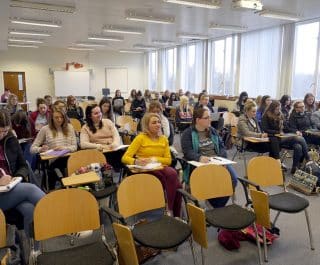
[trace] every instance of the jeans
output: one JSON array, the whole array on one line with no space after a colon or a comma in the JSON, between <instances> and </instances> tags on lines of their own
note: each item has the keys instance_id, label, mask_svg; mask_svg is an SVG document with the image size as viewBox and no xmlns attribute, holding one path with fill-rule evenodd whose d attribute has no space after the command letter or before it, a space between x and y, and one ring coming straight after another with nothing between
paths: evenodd
<instances>
[{"instance_id":1,"label":"jeans","mask_svg":"<svg viewBox=\"0 0 320 265\"><path fill-rule=\"evenodd\" d=\"M41 189L34 185L29 183L18 183L11 191L4 193L0 193L0 208L4 211L13 208L17 209L24 217L24 229L26 232L26 234L30 236L30 227L29 227L33 220L33 216L34 208L37 203L45 194Z\"/></svg>"},{"instance_id":2,"label":"jeans","mask_svg":"<svg viewBox=\"0 0 320 265\"><path fill-rule=\"evenodd\" d=\"M299 167L300 162L304 159L309 160L308 147L305 139L301 136L294 136L296 137L285 139L281 139L280 146L286 148L291 149L294 151L293 154L293 158L292 169L295 169Z\"/></svg>"},{"instance_id":3,"label":"jeans","mask_svg":"<svg viewBox=\"0 0 320 265\"><path fill-rule=\"evenodd\" d=\"M216 198L210 199L208 200L211 205L215 208L219 208L224 207L227 203L229 199L229 197L227 196L225 197ZM236 184L237 186L238 176L236 170L231 166L233 165L227 165L226 167L229 172L230 173L233 187L235 190Z\"/></svg>"}]
</instances>

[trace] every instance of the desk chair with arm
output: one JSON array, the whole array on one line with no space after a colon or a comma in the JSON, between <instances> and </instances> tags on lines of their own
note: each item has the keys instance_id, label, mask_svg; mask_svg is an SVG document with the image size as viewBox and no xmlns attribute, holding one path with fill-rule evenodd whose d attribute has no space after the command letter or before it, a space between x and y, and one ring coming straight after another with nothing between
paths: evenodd
<instances>
[{"instance_id":1,"label":"desk chair with arm","mask_svg":"<svg viewBox=\"0 0 320 265\"><path fill-rule=\"evenodd\" d=\"M232 196L234 192L230 174L226 168L222 166L212 165L207 165L196 168L192 173L190 179L190 188L191 194L183 190L180 191L184 195L185 201L189 200L194 203L187 203L187 207L189 218L192 228L195 241L201 245L202 260L202 264L204 264L203 248L208 248L206 225L228 230L240 230L248 226L253 224L256 232L255 217L254 213L234 203L223 207L206 210L200 207L200 201L227 196ZM261 264L261 254L260 245L256 237L259 257L259 264Z\"/></svg>"},{"instance_id":2,"label":"desk chair with arm","mask_svg":"<svg viewBox=\"0 0 320 265\"><path fill-rule=\"evenodd\" d=\"M309 234L310 246L312 250L314 250L314 246L311 226L310 223L308 211L309 202L308 200L293 193L287 191L284 181L283 173L282 172L280 163L276 160L270 157L263 156L259 157L256 157L250 160L248 164L248 179L238 179L243 183L249 186L250 189L255 189L261 192L263 188L274 186L280 186L284 189L282 192L270 195L269 193L268 198L269 208L278 212L275 217L274 221L272 222L272 226L275 227L276 222L281 212L291 214L298 213L304 211L305 215ZM248 204L250 201L247 195Z\"/></svg>"},{"instance_id":3,"label":"desk chair with arm","mask_svg":"<svg viewBox=\"0 0 320 265\"><path fill-rule=\"evenodd\" d=\"M92 241L87 244L82 245L71 238L69 247L64 249L59 245L60 250L51 251L47 250L41 246L41 254L36 256L33 248L32 253L32 261L39 265L42 264L52 265L67 264L71 265L74 264L78 265L95 264L113 265L116 260L110 247L104 239L101 227L98 204L94 197L89 192L78 189L66 189L52 192L43 197L35 207L34 216L34 240L42 241L82 231L93 230L93 233L98 232L98 238L92 238Z\"/></svg>"}]
</instances>

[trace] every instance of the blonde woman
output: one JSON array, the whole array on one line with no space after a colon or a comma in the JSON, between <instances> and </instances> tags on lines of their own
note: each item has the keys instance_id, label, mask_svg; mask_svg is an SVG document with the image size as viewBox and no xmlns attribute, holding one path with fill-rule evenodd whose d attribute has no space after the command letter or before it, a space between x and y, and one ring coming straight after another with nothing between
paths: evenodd
<instances>
[{"instance_id":1,"label":"blonde woman","mask_svg":"<svg viewBox=\"0 0 320 265\"><path fill-rule=\"evenodd\" d=\"M176 117L176 121L179 131L182 131L189 127L192 121L192 112L189 106L189 100L187 96L181 96L180 99L180 105L177 109L175 119Z\"/></svg>"},{"instance_id":2,"label":"blonde woman","mask_svg":"<svg viewBox=\"0 0 320 265\"><path fill-rule=\"evenodd\" d=\"M143 132L138 135L133 141L122 158L122 163L130 165L145 165L152 162L159 162L165 167L162 169L149 172L151 174L157 177L161 182L167 196L169 211L173 213L174 216L180 216L181 204L181 194L176 190L182 187L179 181L177 171L170 166L171 162L171 157L168 139L161 133L161 123L160 116L155 113L146 113L142 120L142 128Z\"/></svg>"},{"instance_id":3,"label":"blonde woman","mask_svg":"<svg viewBox=\"0 0 320 265\"><path fill-rule=\"evenodd\" d=\"M21 110L22 110L22 109L20 105L18 105L18 97L14 94L10 94L8 98L7 104L6 106L6 110L10 113L8 114L12 115Z\"/></svg>"}]
</instances>

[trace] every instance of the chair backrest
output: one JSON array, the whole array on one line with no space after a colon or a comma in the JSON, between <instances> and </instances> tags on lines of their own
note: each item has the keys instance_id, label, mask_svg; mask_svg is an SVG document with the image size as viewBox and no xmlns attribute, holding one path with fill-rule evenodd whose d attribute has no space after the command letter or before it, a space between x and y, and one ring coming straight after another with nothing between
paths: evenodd
<instances>
[{"instance_id":1,"label":"chair backrest","mask_svg":"<svg viewBox=\"0 0 320 265\"><path fill-rule=\"evenodd\" d=\"M251 159L248 163L247 169L248 179L263 187L273 186L278 185L283 185L283 177L280 163L276 159L266 156L259 156Z\"/></svg>"},{"instance_id":2,"label":"chair backrest","mask_svg":"<svg viewBox=\"0 0 320 265\"><path fill-rule=\"evenodd\" d=\"M266 192L258 191L253 189L249 191L252 199L254 210L256 217L256 223L261 225L268 229L271 228L270 215L269 202L268 195Z\"/></svg>"},{"instance_id":3,"label":"chair backrest","mask_svg":"<svg viewBox=\"0 0 320 265\"><path fill-rule=\"evenodd\" d=\"M118 223L113 223L113 226L119 248L119 263L125 265L139 265L139 263L135 247L135 244L133 238L132 233L129 227L122 225Z\"/></svg>"},{"instance_id":4,"label":"chair backrest","mask_svg":"<svg viewBox=\"0 0 320 265\"><path fill-rule=\"evenodd\" d=\"M161 182L154 176L149 174L136 174L128 177L123 180L119 186L117 193L117 197L120 215L121 214L126 218L133 215L150 210L157 209L165 207L164 193Z\"/></svg>"},{"instance_id":5,"label":"chair backrest","mask_svg":"<svg viewBox=\"0 0 320 265\"><path fill-rule=\"evenodd\" d=\"M74 118L70 118L70 122L73 127L75 131L75 132L80 133L81 131L81 125L80 121Z\"/></svg>"},{"instance_id":6,"label":"chair backrest","mask_svg":"<svg viewBox=\"0 0 320 265\"><path fill-rule=\"evenodd\" d=\"M228 125L233 126L237 126L238 119L235 115L234 113L230 112L224 112L223 115L224 122L224 126Z\"/></svg>"},{"instance_id":7,"label":"chair backrest","mask_svg":"<svg viewBox=\"0 0 320 265\"><path fill-rule=\"evenodd\" d=\"M0 208L0 248L2 248L6 246L6 237L7 239L6 232L6 223L4 214Z\"/></svg>"},{"instance_id":8,"label":"chair backrest","mask_svg":"<svg viewBox=\"0 0 320 265\"><path fill-rule=\"evenodd\" d=\"M225 196L229 196L233 194L233 190L231 178L230 174L226 168L222 166L212 165L206 165L198 167L192 172L190 179L190 186L191 194L199 200L205 200L211 198L221 197Z\"/></svg>"},{"instance_id":9,"label":"chair backrest","mask_svg":"<svg viewBox=\"0 0 320 265\"><path fill-rule=\"evenodd\" d=\"M44 196L37 204L34 211L34 230L35 240L43 240L62 235L81 231L98 229L100 225L99 211L98 204L94 196L87 191L79 189L67 189L61 190L54 191Z\"/></svg>"},{"instance_id":10,"label":"chair backrest","mask_svg":"<svg viewBox=\"0 0 320 265\"><path fill-rule=\"evenodd\" d=\"M87 166L92 163L99 163L101 164L106 163L106 159L103 153L95 149L88 149L84 150L80 150L71 154L68 160L67 166L68 176L72 175L75 171L79 169L80 167Z\"/></svg>"},{"instance_id":11,"label":"chair backrest","mask_svg":"<svg viewBox=\"0 0 320 265\"><path fill-rule=\"evenodd\" d=\"M123 115L125 116L118 116L116 123L120 128L128 131L129 132L136 132L137 130L137 126L138 126L137 122L135 122L131 116Z\"/></svg>"},{"instance_id":12,"label":"chair backrest","mask_svg":"<svg viewBox=\"0 0 320 265\"><path fill-rule=\"evenodd\" d=\"M125 114L130 113L131 106L131 102L126 102L124 108L124 112L127 113Z\"/></svg>"}]
</instances>

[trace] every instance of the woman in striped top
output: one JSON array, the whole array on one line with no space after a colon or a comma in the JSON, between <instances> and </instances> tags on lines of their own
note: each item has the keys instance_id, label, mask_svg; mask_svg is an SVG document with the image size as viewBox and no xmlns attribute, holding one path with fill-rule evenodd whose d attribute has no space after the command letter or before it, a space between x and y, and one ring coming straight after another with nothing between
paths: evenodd
<instances>
[{"instance_id":1,"label":"woman in striped top","mask_svg":"<svg viewBox=\"0 0 320 265\"><path fill-rule=\"evenodd\" d=\"M69 124L66 114L63 110L55 108L50 115L49 120L49 124L41 128L38 134L31 147L31 153L39 153L44 152L50 149L59 150L67 150L73 152L77 150L77 143L76 139L75 132L71 124ZM67 161L67 157L60 157L50 164L49 169L49 189L54 188L56 183L57 177L53 169L57 168L65 170Z\"/></svg>"}]
</instances>

